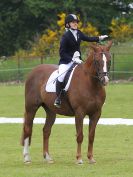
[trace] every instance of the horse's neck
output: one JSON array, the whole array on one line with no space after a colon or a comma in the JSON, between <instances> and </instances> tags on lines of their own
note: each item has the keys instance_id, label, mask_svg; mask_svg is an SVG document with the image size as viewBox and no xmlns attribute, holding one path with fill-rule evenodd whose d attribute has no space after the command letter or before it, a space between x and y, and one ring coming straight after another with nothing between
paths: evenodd
<instances>
[{"instance_id":1,"label":"horse's neck","mask_svg":"<svg viewBox=\"0 0 133 177\"><path fill-rule=\"evenodd\" d=\"M84 64L84 70L87 75L87 79L88 77L90 82L90 79L93 86L101 89L101 84L99 84L99 81L97 75L96 69L94 63L94 51L91 51L87 59Z\"/></svg>"},{"instance_id":2,"label":"horse's neck","mask_svg":"<svg viewBox=\"0 0 133 177\"><path fill-rule=\"evenodd\" d=\"M84 66L85 70L85 72L87 72L91 74L96 75L96 72L94 66L94 61L93 63L94 59L94 51L91 51L86 61L85 62Z\"/></svg>"}]
</instances>

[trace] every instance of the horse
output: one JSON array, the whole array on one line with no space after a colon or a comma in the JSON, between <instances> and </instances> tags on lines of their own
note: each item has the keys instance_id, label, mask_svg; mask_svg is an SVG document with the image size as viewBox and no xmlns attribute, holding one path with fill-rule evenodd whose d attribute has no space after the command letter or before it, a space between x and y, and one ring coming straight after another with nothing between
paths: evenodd
<instances>
[{"instance_id":1,"label":"horse","mask_svg":"<svg viewBox=\"0 0 133 177\"><path fill-rule=\"evenodd\" d=\"M29 148L31 141L33 122L36 113L39 107L43 107L46 113L46 117L45 124L43 128L43 154L44 160L48 163L52 163L54 162L49 152L49 139L51 132L51 130L56 118L56 114L75 117L76 137L77 144L76 161L77 164L81 164L83 163L81 151L81 147L83 140L83 121L85 116L89 116L88 146L87 156L88 158L88 162L92 164L96 162L93 156L93 145L95 133L96 126L101 115L103 105L105 101L106 96L105 87L109 81L109 76L108 76L110 65L111 60L110 49L113 41L108 41L106 45L97 44L93 44L90 46L90 50L86 60L80 64L78 64L73 73L72 79L68 91L64 94L61 95L61 108L55 108L54 103L56 97L56 93L50 93L45 91L45 87L49 77L50 77L51 73L58 69L58 65L46 64L42 64L34 68L28 76L25 85L25 110L23 127L21 143L23 147L23 154L25 163L30 163L31 161L29 150Z\"/></svg>"}]
</instances>

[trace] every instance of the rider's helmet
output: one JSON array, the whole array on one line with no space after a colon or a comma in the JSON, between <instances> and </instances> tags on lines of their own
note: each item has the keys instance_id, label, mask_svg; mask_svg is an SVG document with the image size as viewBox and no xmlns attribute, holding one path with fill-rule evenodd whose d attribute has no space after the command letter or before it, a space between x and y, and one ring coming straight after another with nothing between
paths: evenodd
<instances>
[{"instance_id":1,"label":"rider's helmet","mask_svg":"<svg viewBox=\"0 0 133 177\"><path fill-rule=\"evenodd\" d=\"M79 21L78 17L74 14L69 14L65 19L65 26L66 28L70 28L70 27L69 23L74 21L79 22Z\"/></svg>"}]
</instances>

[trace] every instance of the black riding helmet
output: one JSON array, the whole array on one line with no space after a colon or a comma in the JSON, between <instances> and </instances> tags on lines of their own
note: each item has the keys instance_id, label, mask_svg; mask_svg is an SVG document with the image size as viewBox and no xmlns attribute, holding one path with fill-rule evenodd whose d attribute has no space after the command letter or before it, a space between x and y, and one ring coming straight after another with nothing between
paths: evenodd
<instances>
[{"instance_id":1,"label":"black riding helmet","mask_svg":"<svg viewBox=\"0 0 133 177\"><path fill-rule=\"evenodd\" d=\"M70 27L69 23L74 21L79 22L79 21L78 17L74 14L69 14L65 19L65 26L66 28L70 28Z\"/></svg>"}]
</instances>

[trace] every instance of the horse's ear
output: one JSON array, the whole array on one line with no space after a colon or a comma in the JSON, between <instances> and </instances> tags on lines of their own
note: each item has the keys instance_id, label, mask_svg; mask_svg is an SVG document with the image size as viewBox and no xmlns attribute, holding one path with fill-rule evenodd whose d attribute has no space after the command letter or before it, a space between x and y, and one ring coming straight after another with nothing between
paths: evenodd
<instances>
[{"instance_id":1,"label":"horse's ear","mask_svg":"<svg viewBox=\"0 0 133 177\"><path fill-rule=\"evenodd\" d=\"M110 42L109 40L106 46L108 51L109 50L110 50L111 47L113 42L111 39Z\"/></svg>"}]
</instances>

